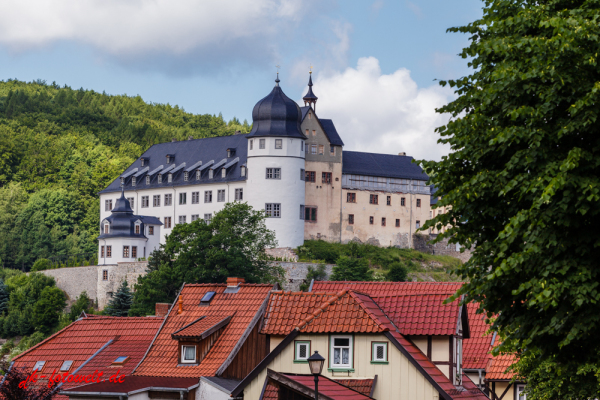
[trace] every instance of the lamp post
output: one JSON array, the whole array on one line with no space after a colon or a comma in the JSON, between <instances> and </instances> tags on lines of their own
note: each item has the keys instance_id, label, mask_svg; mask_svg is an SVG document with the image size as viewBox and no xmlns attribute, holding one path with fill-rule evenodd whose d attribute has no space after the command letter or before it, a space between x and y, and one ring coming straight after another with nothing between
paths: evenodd
<instances>
[{"instance_id":1,"label":"lamp post","mask_svg":"<svg viewBox=\"0 0 600 400\"><path fill-rule=\"evenodd\" d=\"M318 351L315 351L313 355L308 358L308 362L310 370L314 377L315 385L315 400L318 400L318 376L321 374L325 360L322 356L318 354Z\"/></svg>"}]
</instances>

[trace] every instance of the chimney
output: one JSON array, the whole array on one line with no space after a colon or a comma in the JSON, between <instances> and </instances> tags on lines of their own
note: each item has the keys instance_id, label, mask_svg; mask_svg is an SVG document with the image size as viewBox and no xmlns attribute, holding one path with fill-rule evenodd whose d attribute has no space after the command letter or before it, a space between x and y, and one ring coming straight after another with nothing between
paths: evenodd
<instances>
[{"instance_id":1,"label":"chimney","mask_svg":"<svg viewBox=\"0 0 600 400\"><path fill-rule=\"evenodd\" d=\"M188 140L193 140L193 136L188 136Z\"/></svg>"},{"instance_id":2,"label":"chimney","mask_svg":"<svg viewBox=\"0 0 600 400\"><path fill-rule=\"evenodd\" d=\"M406 152L399 152L398 155L401 156L406 156Z\"/></svg>"},{"instance_id":3,"label":"chimney","mask_svg":"<svg viewBox=\"0 0 600 400\"><path fill-rule=\"evenodd\" d=\"M240 135L241 133L241 131L240 130L236 130L235 133L235 135Z\"/></svg>"},{"instance_id":4,"label":"chimney","mask_svg":"<svg viewBox=\"0 0 600 400\"><path fill-rule=\"evenodd\" d=\"M239 286L239 284L244 283L245 283L245 279L243 278L232 277L228 277L227 280L227 287L230 288L235 288Z\"/></svg>"},{"instance_id":5,"label":"chimney","mask_svg":"<svg viewBox=\"0 0 600 400\"><path fill-rule=\"evenodd\" d=\"M177 139L176 138L172 138L172 142L177 142Z\"/></svg>"},{"instance_id":6,"label":"chimney","mask_svg":"<svg viewBox=\"0 0 600 400\"><path fill-rule=\"evenodd\" d=\"M182 297L180 294L178 302L178 314L181 314L183 310L183 304Z\"/></svg>"},{"instance_id":7,"label":"chimney","mask_svg":"<svg viewBox=\"0 0 600 400\"><path fill-rule=\"evenodd\" d=\"M167 315L170 305L169 303L156 303L155 306L155 316L160 317L164 317Z\"/></svg>"}]
</instances>

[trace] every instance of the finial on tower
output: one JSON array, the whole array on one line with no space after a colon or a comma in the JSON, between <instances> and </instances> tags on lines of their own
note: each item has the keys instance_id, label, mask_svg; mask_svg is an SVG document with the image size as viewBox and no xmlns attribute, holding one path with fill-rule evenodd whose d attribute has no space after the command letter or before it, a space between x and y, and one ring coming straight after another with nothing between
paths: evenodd
<instances>
[{"instance_id":1,"label":"finial on tower","mask_svg":"<svg viewBox=\"0 0 600 400\"><path fill-rule=\"evenodd\" d=\"M307 93L303 98L306 107L307 105L312 107L316 112L316 104L318 97L313 93L312 88L313 85L312 80L312 65L310 66L309 75L309 79L308 86L309 88Z\"/></svg>"},{"instance_id":2,"label":"finial on tower","mask_svg":"<svg viewBox=\"0 0 600 400\"><path fill-rule=\"evenodd\" d=\"M276 86L279 86L279 82L280 82L279 78L278 74L279 76L279 72L280 66L278 65L276 66L277 70L277 77L275 81L276 82Z\"/></svg>"}]
</instances>

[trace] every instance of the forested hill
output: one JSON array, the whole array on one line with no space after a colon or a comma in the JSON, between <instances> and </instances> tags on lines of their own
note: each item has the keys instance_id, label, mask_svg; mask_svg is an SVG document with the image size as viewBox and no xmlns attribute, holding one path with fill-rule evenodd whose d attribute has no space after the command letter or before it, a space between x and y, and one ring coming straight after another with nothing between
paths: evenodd
<instances>
[{"instance_id":1,"label":"forested hill","mask_svg":"<svg viewBox=\"0 0 600 400\"><path fill-rule=\"evenodd\" d=\"M99 207L97 193L113 180L152 144L169 141L173 138L180 140L233 134L237 130L247 133L251 129L245 120L244 125L235 119L226 123L221 116L190 114L177 106L145 103L141 97L115 96L82 89L76 90L40 81L28 83L10 80L0 82L0 265L11 267L30 267L36 259L53 256L96 252L99 221Z\"/></svg>"}]
</instances>

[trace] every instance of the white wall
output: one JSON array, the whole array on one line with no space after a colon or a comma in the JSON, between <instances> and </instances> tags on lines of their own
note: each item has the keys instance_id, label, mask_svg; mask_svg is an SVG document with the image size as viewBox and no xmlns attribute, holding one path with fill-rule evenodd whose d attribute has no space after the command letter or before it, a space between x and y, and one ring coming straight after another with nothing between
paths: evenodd
<instances>
[{"instance_id":1,"label":"white wall","mask_svg":"<svg viewBox=\"0 0 600 400\"><path fill-rule=\"evenodd\" d=\"M130 262L135 261L139 258L144 257L144 249L147 245L147 239L131 238L107 238L105 239L99 239L98 254L98 265L111 265L120 262ZM129 258L123 258L123 246L129 246ZM137 246L137 256L132 258L131 247L133 246ZM107 257L106 250L106 246L111 246L111 257ZM104 257L101 257L101 246L104 246L105 250ZM148 250L146 250L146 256L149 255Z\"/></svg>"},{"instance_id":2,"label":"white wall","mask_svg":"<svg viewBox=\"0 0 600 400\"><path fill-rule=\"evenodd\" d=\"M230 395L220 390L214 386L204 380L200 379L199 387L196 391L195 400L227 400L231 399Z\"/></svg>"}]
</instances>

